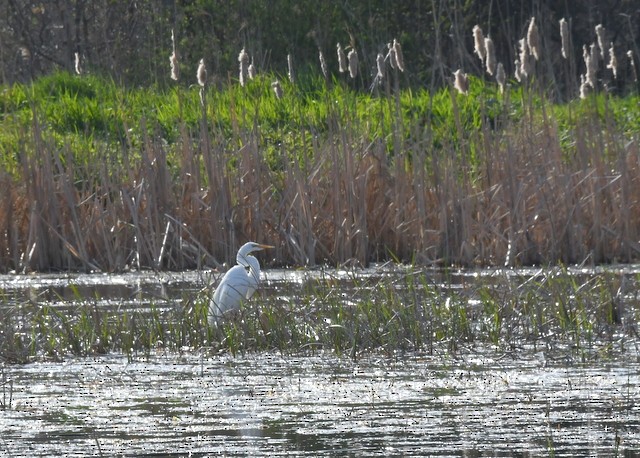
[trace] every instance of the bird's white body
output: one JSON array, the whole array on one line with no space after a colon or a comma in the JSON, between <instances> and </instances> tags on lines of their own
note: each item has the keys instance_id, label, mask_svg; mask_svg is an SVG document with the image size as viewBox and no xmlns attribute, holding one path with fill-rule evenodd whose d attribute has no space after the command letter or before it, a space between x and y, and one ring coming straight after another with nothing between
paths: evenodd
<instances>
[{"instance_id":1,"label":"bird's white body","mask_svg":"<svg viewBox=\"0 0 640 458\"><path fill-rule=\"evenodd\" d=\"M258 287L260 279L260 266L258 260L248 253L274 247L268 245L264 245L253 242L248 242L239 249L236 259L238 264L226 272L216 290L209 304L208 319L210 325L217 325L224 316L239 310L241 303L249 298L254 294Z\"/></svg>"}]
</instances>

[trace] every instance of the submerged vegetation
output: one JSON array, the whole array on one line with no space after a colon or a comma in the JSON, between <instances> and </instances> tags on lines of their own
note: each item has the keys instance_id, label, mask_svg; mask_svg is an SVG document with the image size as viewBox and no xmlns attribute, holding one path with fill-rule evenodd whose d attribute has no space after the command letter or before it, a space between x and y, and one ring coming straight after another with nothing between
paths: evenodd
<instances>
[{"instance_id":1,"label":"submerged vegetation","mask_svg":"<svg viewBox=\"0 0 640 458\"><path fill-rule=\"evenodd\" d=\"M0 358L8 362L23 362L42 357L58 359L71 355L87 356L120 351L130 357L169 352L228 352L235 354L253 351L279 351L285 354L310 354L327 351L354 358L375 351L391 356L407 352L449 355L464 354L489 346L502 353L517 353L521 351L542 351L549 357L567 356L580 361L607 359L638 351L636 323L640 312L635 284L629 284L616 272L583 273L556 268L520 274L510 270L496 271L485 276L469 278L463 283L434 282L433 278L420 270L383 272L371 277L336 277L329 273L306 281L299 287L293 285L272 291L261 299L246 303L239 316L212 328L207 321L208 296L129 309L108 307L80 297L69 309L29 303L2 307L0 311Z\"/></svg>"}]
</instances>

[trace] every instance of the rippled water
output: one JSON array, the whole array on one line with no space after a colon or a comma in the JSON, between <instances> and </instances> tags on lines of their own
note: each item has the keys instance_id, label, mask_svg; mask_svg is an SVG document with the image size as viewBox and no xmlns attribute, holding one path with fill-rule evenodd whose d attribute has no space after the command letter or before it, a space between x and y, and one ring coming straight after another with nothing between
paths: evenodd
<instances>
[{"instance_id":1,"label":"rippled water","mask_svg":"<svg viewBox=\"0 0 640 458\"><path fill-rule=\"evenodd\" d=\"M637 348L628 348L624 358L584 364L558 352L550 354L532 348L505 355L491 348L469 347L464 354L399 354L394 358L369 355L355 361L324 352L302 356L257 354L234 357L194 353L157 355L130 360L118 354L95 358L69 358L64 363L42 362L2 367L6 381L0 392L0 456L300 456L397 456L426 455L449 456L568 456L640 456L640 355ZM0 277L4 304L33 298L63 307L81 297L95 297L107 304L139 306L147 301L174 300L205 285L208 279L196 274L134 275L114 276L78 276ZM275 271L266 273L267 294L277 294L282 284L301 283L320 273Z\"/></svg>"},{"instance_id":2,"label":"rippled water","mask_svg":"<svg viewBox=\"0 0 640 458\"><path fill-rule=\"evenodd\" d=\"M395 360L371 358L355 362L330 356L284 357L269 355L238 357L159 356L129 363L124 357L112 356L95 359L73 359L63 363L38 363L8 368L13 384L13 408L0 414L0 452L9 456L41 455L45 456L140 456L264 455L352 456L428 455L450 456L572 454L607 455L640 450L639 363L610 364L584 367L565 361L548 361L541 352L525 360L482 355L446 361L442 356L404 356Z\"/></svg>"}]
</instances>

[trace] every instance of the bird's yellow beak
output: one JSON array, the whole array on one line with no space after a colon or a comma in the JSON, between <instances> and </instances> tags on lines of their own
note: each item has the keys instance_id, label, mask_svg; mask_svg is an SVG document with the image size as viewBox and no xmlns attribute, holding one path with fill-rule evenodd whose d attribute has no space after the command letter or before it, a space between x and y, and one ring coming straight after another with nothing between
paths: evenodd
<instances>
[{"instance_id":1,"label":"bird's yellow beak","mask_svg":"<svg viewBox=\"0 0 640 458\"><path fill-rule=\"evenodd\" d=\"M262 249L273 249L276 247L274 246L262 244L257 244L258 247Z\"/></svg>"}]
</instances>

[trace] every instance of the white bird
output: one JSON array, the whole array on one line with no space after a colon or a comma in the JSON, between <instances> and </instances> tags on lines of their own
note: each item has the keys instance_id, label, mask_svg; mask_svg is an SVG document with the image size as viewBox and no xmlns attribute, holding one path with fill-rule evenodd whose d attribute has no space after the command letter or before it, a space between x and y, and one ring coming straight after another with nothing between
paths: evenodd
<instances>
[{"instance_id":1,"label":"white bird","mask_svg":"<svg viewBox=\"0 0 640 458\"><path fill-rule=\"evenodd\" d=\"M208 319L210 325L217 325L219 320L226 314L239 310L240 305L243 301L248 299L254 294L258 287L260 278L260 265L257 259L249 254L255 251L274 248L273 246L255 243L256 242L248 242L239 249L236 258L238 264L226 272L216 290L209 304Z\"/></svg>"}]
</instances>

